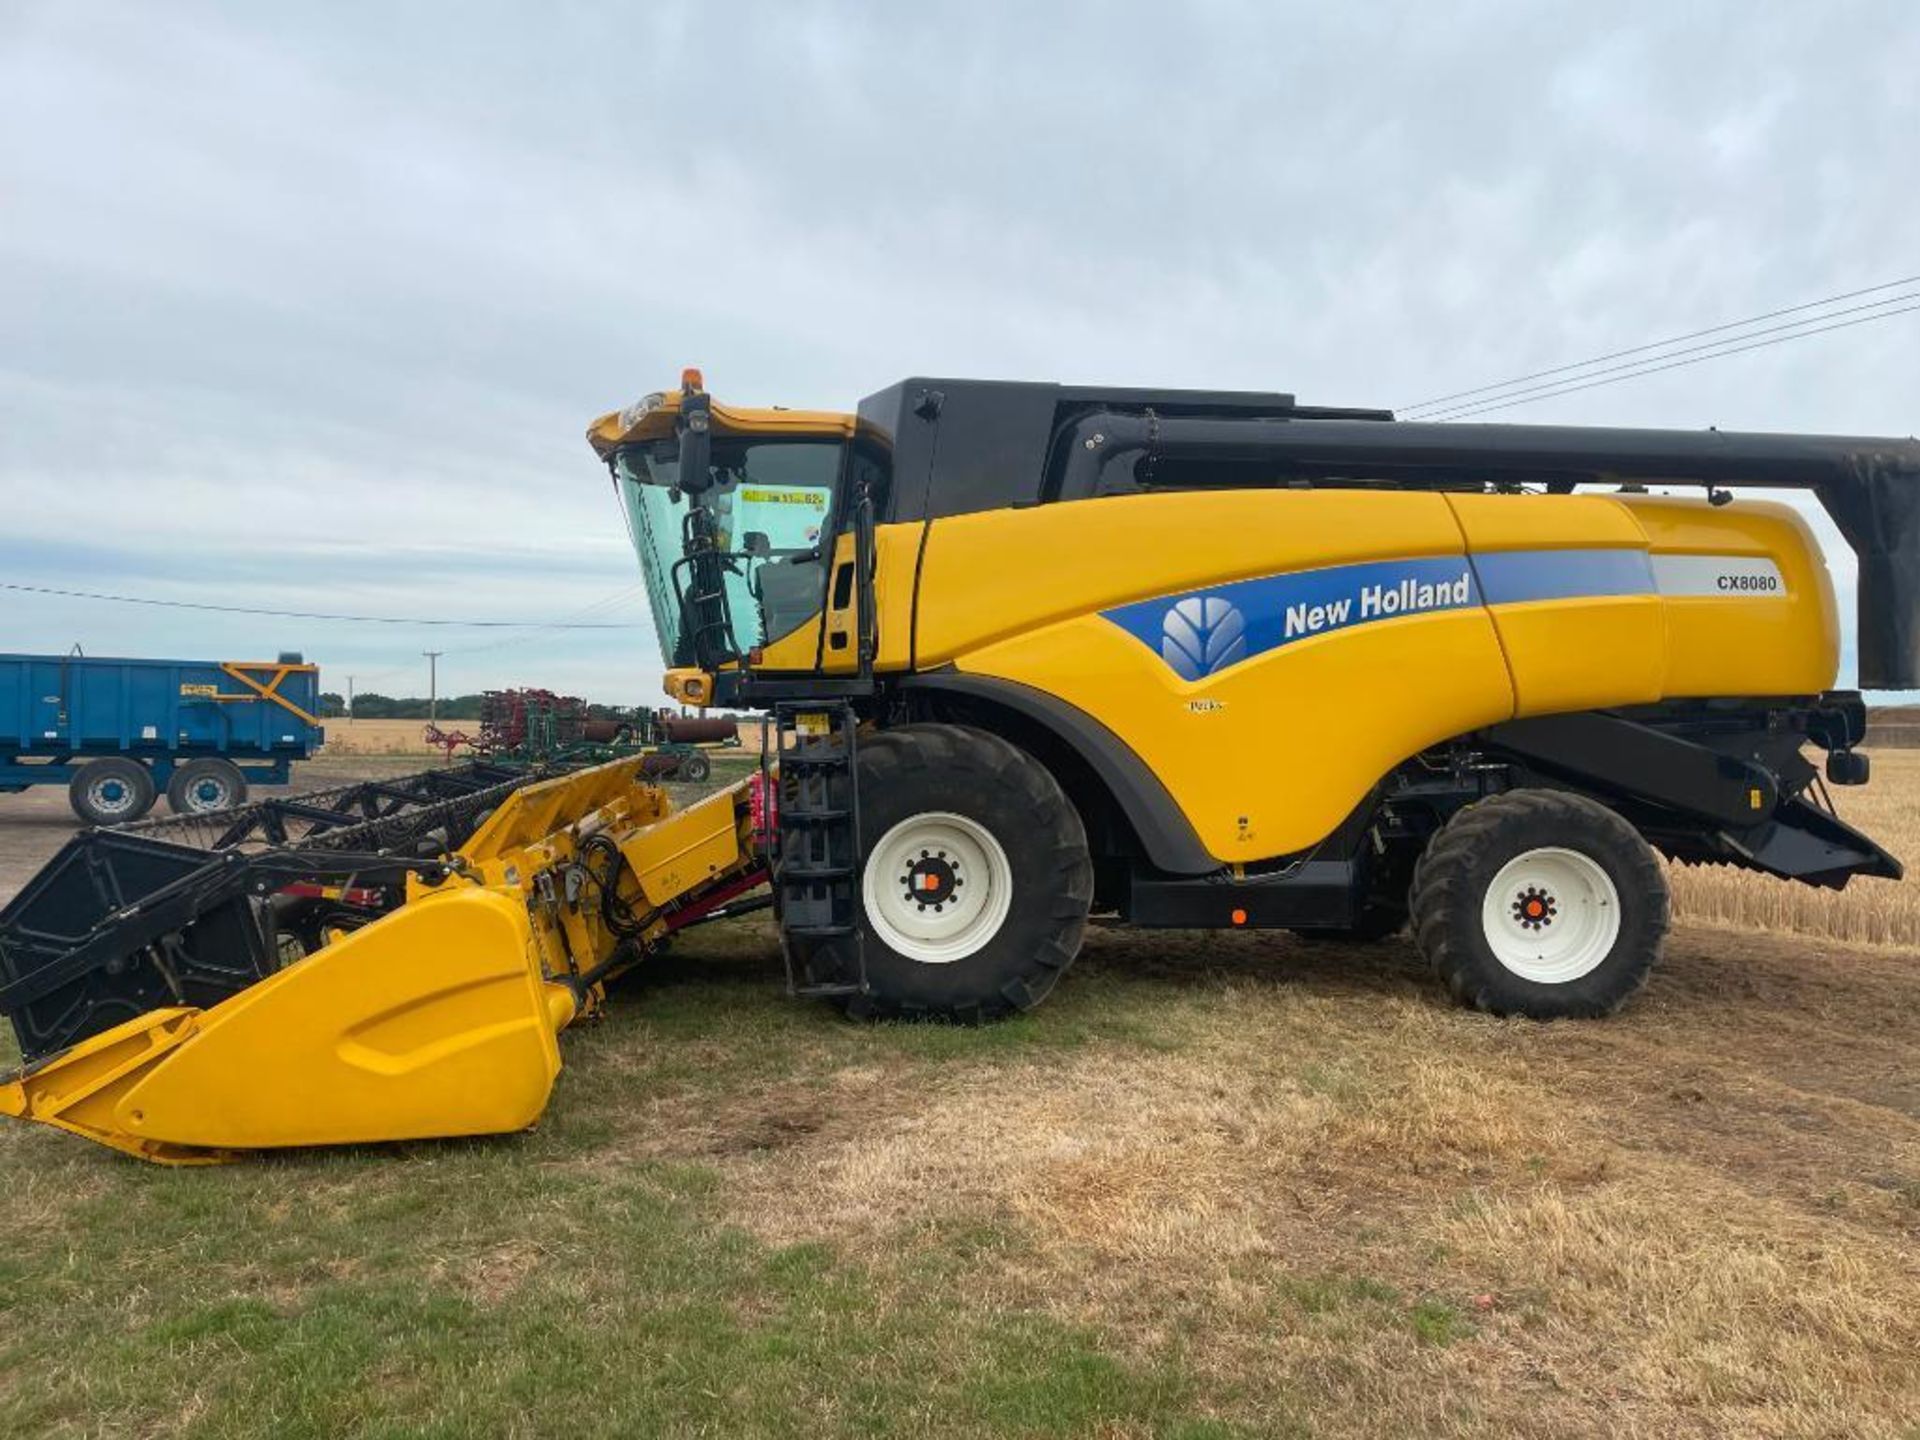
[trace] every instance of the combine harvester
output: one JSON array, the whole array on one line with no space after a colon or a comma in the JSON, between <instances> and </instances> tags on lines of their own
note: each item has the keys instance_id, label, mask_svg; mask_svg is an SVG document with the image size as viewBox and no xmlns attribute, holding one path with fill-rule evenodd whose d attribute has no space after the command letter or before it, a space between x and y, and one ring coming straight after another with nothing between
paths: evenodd
<instances>
[{"instance_id":1,"label":"combine harvester","mask_svg":"<svg viewBox=\"0 0 1920 1440\"><path fill-rule=\"evenodd\" d=\"M760 775L677 811L635 757L563 775L479 775L461 796L400 798L389 815L330 813L305 831L241 821L240 839L140 830L81 834L0 915L0 1000L26 1056L0 1107L159 1162L217 1161L251 1149L513 1131L540 1115L560 1066L556 1035L677 929L772 903L794 993L830 998L853 1014L983 1021L1037 1004L1075 957L1090 913L1149 927L1276 928L1368 939L1408 926L1443 981L1467 1004L1536 1017L1604 1015L1634 992L1657 957L1669 913L1658 853L1839 889L1857 875L1899 877L1899 862L1836 817L1824 784L1867 781L1862 699L1839 691L1836 600L1817 543L1796 510L1731 494L1753 486L1812 490L1859 556L1861 682L1886 689L1920 686L1920 445L1911 440L1406 423L1380 411L1300 406L1287 396L912 379L867 399L855 415L722 408L689 371L677 393L652 395L590 428L632 531L676 702L760 710L770 737ZM1649 494L1651 484L1704 487L1699 497Z\"/></svg>"}]
</instances>

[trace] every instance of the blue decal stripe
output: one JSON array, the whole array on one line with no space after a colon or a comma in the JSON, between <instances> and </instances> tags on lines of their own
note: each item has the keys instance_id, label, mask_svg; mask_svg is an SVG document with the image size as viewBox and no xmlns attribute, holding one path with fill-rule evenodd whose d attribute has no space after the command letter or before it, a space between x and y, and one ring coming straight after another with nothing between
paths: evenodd
<instances>
[{"instance_id":1,"label":"blue decal stripe","mask_svg":"<svg viewBox=\"0 0 1920 1440\"><path fill-rule=\"evenodd\" d=\"M1181 678L1195 682L1253 657L1299 641L1374 621L1474 607L1566 598L1657 594L1649 556L1638 548L1545 551L1515 551L1369 562L1254 578L1123 605L1100 613L1157 654Z\"/></svg>"},{"instance_id":2,"label":"blue decal stripe","mask_svg":"<svg viewBox=\"0 0 1920 1440\"><path fill-rule=\"evenodd\" d=\"M1474 554L1471 558L1486 604L1497 605L1566 598L1625 596L1657 593L1648 553L1638 549L1591 549L1587 550L1485 552Z\"/></svg>"}]
</instances>

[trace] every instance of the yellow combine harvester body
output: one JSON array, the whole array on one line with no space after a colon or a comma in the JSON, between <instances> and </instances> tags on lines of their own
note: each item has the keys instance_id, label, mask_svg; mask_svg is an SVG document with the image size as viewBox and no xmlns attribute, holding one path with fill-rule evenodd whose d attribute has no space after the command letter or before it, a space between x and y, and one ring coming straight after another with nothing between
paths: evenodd
<instances>
[{"instance_id":1,"label":"yellow combine harvester body","mask_svg":"<svg viewBox=\"0 0 1920 1440\"><path fill-rule=\"evenodd\" d=\"M552 778L468 774L258 808L202 849L148 827L78 836L0 915L0 999L28 1063L0 1088L0 1112L57 1126L149 1160L194 1164L260 1148L494 1133L532 1124L561 1069L557 1035L677 928L771 904L792 990L867 1016L983 1021L1036 1005L1073 961L1091 915L1140 927L1275 928L1365 942L1405 930L1455 996L1480 1009L1540 1017L1605 1015L1647 978L1668 923L1663 855L1831 887L1901 873L1898 861L1837 817L1823 784L1867 781L1862 697L1837 689L1841 627L1824 557L1798 510L1735 493L1755 487L1812 489L1860 558L1860 677L1879 688L1920 687L1920 444L1901 440L1398 423L1388 412L1300 405L1287 395L909 379L844 414L724 407L690 371L678 392L652 395L590 428L635 544L673 699L763 713L772 745L757 778L677 811L631 760ZM283 819L321 827L290 841Z\"/></svg>"},{"instance_id":2,"label":"yellow combine harvester body","mask_svg":"<svg viewBox=\"0 0 1920 1440\"><path fill-rule=\"evenodd\" d=\"M496 1133L525 1128L541 1115L561 1065L557 1033L598 1006L604 985L671 927L675 902L750 875L755 865L742 794L736 788L671 814L663 790L640 779L638 756L537 783L514 792L458 851L454 873L434 884L411 880L405 904L384 918L347 933L208 1010L165 1006L91 1037L0 1086L0 1112L53 1125L149 1160L182 1164L217 1162L244 1150ZM602 917L592 878L565 889L590 844L614 844L623 860L620 900L633 918L628 934L616 934Z\"/></svg>"}]
</instances>

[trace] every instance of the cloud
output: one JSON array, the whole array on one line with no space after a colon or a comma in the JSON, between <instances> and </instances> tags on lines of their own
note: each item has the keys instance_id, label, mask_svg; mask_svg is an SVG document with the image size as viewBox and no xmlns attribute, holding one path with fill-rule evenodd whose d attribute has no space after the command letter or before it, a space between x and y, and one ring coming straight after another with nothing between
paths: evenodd
<instances>
[{"instance_id":1,"label":"cloud","mask_svg":"<svg viewBox=\"0 0 1920 1440\"><path fill-rule=\"evenodd\" d=\"M0 495L8 514L7 577L267 602L324 593L330 609L549 617L601 600L633 579L618 516L580 432L588 419L700 363L724 398L839 408L909 372L1290 390L1327 403L1397 404L1911 272L1916 253L1910 176L1920 172L1920 8L1888 0L1804 11L1713 5L1523 6L1022 5L462 6L26 5L0 22ZM1920 377L1913 321L1894 321L1510 412L1513 419L1905 434ZM211 650L238 639L228 622L6 599L6 643L32 649L82 627L122 649ZM561 665L593 693L652 683L658 657L579 640L473 654L472 683L536 682ZM309 637L330 670L401 659L395 638L341 626Z\"/></svg>"}]
</instances>

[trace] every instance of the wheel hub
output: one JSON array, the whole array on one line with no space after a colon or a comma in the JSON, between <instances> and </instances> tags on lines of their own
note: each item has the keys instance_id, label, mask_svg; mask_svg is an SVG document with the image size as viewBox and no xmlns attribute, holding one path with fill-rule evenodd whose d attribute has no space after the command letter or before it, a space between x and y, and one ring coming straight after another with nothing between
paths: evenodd
<instances>
[{"instance_id":1,"label":"wheel hub","mask_svg":"<svg viewBox=\"0 0 1920 1440\"><path fill-rule=\"evenodd\" d=\"M1530 886L1514 899L1512 908L1515 917L1523 928L1536 931L1552 924L1558 907L1553 895L1537 886Z\"/></svg>"},{"instance_id":2,"label":"wheel hub","mask_svg":"<svg viewBox=\"0 0 1920 1440\"><path fill-rule=\"evenodd\" d=\"M125 782L116 778L110 778L95 783L90 789L89 797L96 808L106 813L116 814L131 808L134 797L132 787Z\"/></svg>"},{"instance_id":3,"label":"wheel hub","mask_svg":"<svg viewBox=\"0 0 1920 1440\"><path fill-rule=\"evenodd\" d=\"M945 850L929 855L924 852L901 878L906 898L923 912L930 909L941 914L945 905L958 902L957 890L964 883L958 873L958 862L950 860Z\"/></svg>"}]
</instances>

